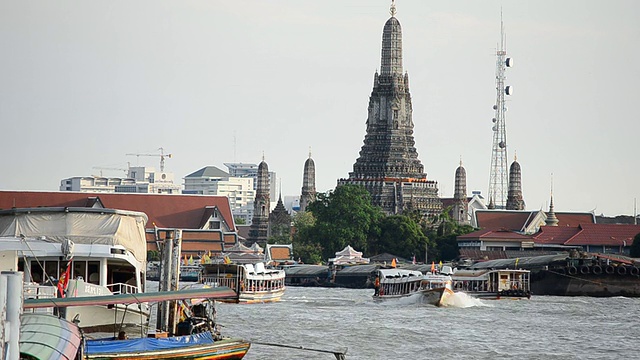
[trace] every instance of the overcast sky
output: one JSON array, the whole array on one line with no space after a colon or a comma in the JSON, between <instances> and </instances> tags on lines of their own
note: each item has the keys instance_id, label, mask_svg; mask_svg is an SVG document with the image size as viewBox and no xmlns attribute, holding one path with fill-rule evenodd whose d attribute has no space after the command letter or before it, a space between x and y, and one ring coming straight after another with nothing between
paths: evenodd
<instances>
[{"instance_id":1,"label":"overcast sky","mask_svg":"<svg viewBox=\"0 0 640 360\"><path fill-rule=\"evenodd\" d=\"M285 196L301 193L303 166L310 149L316 165L317 191L333 190L338 178L348 177L363 143L368 103L375 71L380 67L382 28L389 16L389 0L156 1L37 1L3 0L0 4L0 119L2 126L0 190L58 190L60 179L101 173L96 167L126 168L127 163L159 167L159 157L127 157L126 153L172 153L165 166L179 179L209 164L225 170L224 162L260 163L263 154L270 170L276 172ZM637 107L640 90L640 1L589 1L581 0L495 1L459 0L450 1L398 0L396 13L403 30L404 68L409 73L416 147L429 179L438 181L441 197L452 197L455 171L461 156L467 173L467 189L488 193L495 83L495 49L500 37L501 7L507 36L507 51L515 65L507 70L507 84L513 86L506 117L509 164L516 153L522 168L524 198L528 210L547 209L553 172L555 211L592 211L610 216L634 213L634 199L639 197L637 156L640 125ZM102 170L105 176L122 176L121 170Z\"/></svg>"}]
</instances>

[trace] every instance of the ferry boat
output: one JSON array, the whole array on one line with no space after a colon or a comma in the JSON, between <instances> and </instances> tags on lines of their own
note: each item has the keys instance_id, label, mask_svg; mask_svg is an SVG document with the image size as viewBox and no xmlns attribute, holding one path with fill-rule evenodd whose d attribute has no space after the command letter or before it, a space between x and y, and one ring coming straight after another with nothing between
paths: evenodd
<instances>
[{"instance_id":1,"label":"ferry boat","mask_svg":"<svg viewBox=\"0 0 640 360\"><path fill-rule=\"evenodd\" d=\"M144 228L148 217L144 213L100 208L42 208L0 210L0 254L3 258L0 270L24 271L24 299L43 298L69 298L142 293L145 276L146 246ZM149 307L145 302L105 306L86 305L70 307L59 314L68 320L76 319L84 332L109 331L115 327L140 324L141 320L149 317ZM52 305L46 312L53 313L54 309Z\"/></svg>"},{"instance_id":2,"label":"ferry boat","mask_svg":"<svg viewBox=\"0 0 640 360\"><path fill-rule=\"evenodd\" d=\"M264 264L260 262L255 264L226 264L222 263L214 264L203 264L199 282L208 285L215 287L220 286L226 286L232 289L238 293L238 300L233 302L244 303L255 303L276 302L280 300L285 291L285 271L281 269L267 269Z\"/></svg>"},{"instance_id":3,"label":"ferry boat","mask_svg":"<svg viewBox=\"0 0 640 360\"><path fill-rule=\"evenodd\" d=\"M453 294L452 283L452 279L449 275L430 273L423 275L421 271L392 268L393 269L379 269L376 274L374 300L397 299L417 295L421 297L420 301L431 305L442 306L447 297Z\"/></svg>"},{"instance_id":4,"label":"ferry boat","mask_svg":"<svg viewBox=\"0 0 640 360\"><path fill-rule=\"evenodd\" d=\"M530 287L530 271L521 269L482 269L480 270L457 270L452 275L454 290L462 291L471 296L482 299L511 299L530 298L531 294Z\"/></svg>"}]
</instances>

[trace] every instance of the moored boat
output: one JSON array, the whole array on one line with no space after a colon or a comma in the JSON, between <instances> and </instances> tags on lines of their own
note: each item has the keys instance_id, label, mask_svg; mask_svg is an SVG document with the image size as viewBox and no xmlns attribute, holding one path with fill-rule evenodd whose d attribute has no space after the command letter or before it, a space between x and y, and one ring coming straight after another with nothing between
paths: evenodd
<instances>
[{"instance_id":1,"label":"moored boat","mask_svg":"<svg viewBox=\"0 0 640 360\"><path fill-rule=\"evenodd\" d=\"M511 299L530 298L531 294L530 287L530 271L521 269L496 269L466 270L456 270L452 275L454 289L462 291L473 297L484 299Z\"/></svg>"},{"instance_id":2,"label":"moored boat","mask_svg":"<svg viewBox=\"0 0 640 360\"><path fill-rule=\"evenodd\" d=\"M202 265L202 271L199 282L211 286L226 286L238 292L238 300L233 302L244 303L256 303L275 302L280 300L285 291L285 272L281 269L269 269L265 267L264 263L248 264L206 264Z\"/></svg>"},{"instance_id":3,"label":"moored boat","mask_svg":"<svg viewBox=\"0 0 640 360\"><path fill-rule=\"evenodd\" d=\"M24 298L68 298L92 296L109 296L121 294L134 294L143 292L143 283L145 278L146 244L144 229L147 218L144 213L100 208L55 208L18 208L0 211L0 253L5 257L0 270L24 271ZM139 324L141 318L147 319L150 308L144 303L110 305L108 306L80 306L67 308L63 316L68 320L78 319L83 332L109 331L115 326L119 327Z\"/></svg>"}]
</instances>

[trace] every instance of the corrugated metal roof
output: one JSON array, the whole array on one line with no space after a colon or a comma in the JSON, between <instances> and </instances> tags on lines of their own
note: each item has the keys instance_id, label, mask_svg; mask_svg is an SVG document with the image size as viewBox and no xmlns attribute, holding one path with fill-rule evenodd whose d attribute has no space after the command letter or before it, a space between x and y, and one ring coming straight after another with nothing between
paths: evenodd
<instances>
[{"instance_id":1,"label":"corrugated metal roof","mask_svg":"<svg viewBox=\"0 0 640 360\"><path fill-rule=\"evenodd\" d=\"M284 268L286 276L320 276L328 272L328 266L319 265L303 264L301 265L296 265Z\"/></svg>"}]
</instances>

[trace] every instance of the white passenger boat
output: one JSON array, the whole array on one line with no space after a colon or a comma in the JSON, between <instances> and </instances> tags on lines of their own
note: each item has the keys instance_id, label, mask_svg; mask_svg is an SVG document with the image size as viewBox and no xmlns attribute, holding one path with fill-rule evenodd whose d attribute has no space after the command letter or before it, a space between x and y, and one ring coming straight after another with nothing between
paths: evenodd
<instances>
[{"instance_id":1,"label":"white passenger boat","mask_svg":"<svg viewBox=\"0 0 640 360\"><path fill-rule=\"evenodd\" d=\"M447 275L428 273L424 275L419 271L393 268L391 269L379 269L376 274L374 300L395 299L413 296L419 296L419 301L425 303L437 306L441 306L448 296L453 294L451 277Z\"/></svg>"},{"instance_id":2,"label":"white passenger boat","mask_svg":"<svg viewBox=\"0 0 640 360\"><path fill-rule=\"evenodd\" d=\"M203 270L199 282L205 284L212 286L226 286L232 289L238 293L238 298L236 302L243 303L256 303L275 302L280 300L285 291L285 272L281 269L267 269L263 262L254 264L208 264L202 265Z\"/></svg>"},{"instance_id":3,"label":"white passenger boat","mask_svg":"<svg viewBox=\"0 0 640 360\"><path fill-rule=\"evenodd\" d=\"M25 299L41 298L103 296L122 294L134 294L143 292L143 283L145 278L146 244L144 229L147 218L144 213L100 208L27 208L0 211L0 270L24 271L25 276ZM61 313L69 320L77 319L84 332L109 331L116 327L145 324L149 314L147 303L103 306L78 306L70 307Z\"/></svg>"}]
</instances>

